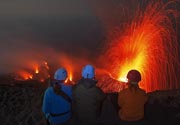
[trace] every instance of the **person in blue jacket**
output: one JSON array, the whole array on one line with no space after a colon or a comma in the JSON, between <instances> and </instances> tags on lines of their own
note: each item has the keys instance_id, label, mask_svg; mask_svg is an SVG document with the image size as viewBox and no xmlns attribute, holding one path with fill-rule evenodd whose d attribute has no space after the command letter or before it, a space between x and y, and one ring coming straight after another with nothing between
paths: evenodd
<instances>
[{"instance_id":1,"label":"person in blue jacket","mask_svg":"<svg viewBox=\"0 0 180 125\"><path fill-rule=\"evenodd\" d=\"M71 118L71 112L72 114L71 109L72 89L71 86L67 85L64 83L67 78L67 73L66 69L62 68L61 68L57 70L54 75L54 80L52 86L48 87L45 92L44 95L43 101L42 110L45 115L48 122L52 125L68 125L68 123Z\"/></svg>"}]
</instances>

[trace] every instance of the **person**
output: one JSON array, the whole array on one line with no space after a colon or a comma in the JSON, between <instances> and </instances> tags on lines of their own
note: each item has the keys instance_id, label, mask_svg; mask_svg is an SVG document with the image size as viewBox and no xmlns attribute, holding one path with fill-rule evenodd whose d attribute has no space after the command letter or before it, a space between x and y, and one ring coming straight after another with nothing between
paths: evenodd
<instances>
[{"instance_id":1,"label":"person","mask_svg":"<svg viewBox=\"0 0 180 125\"><path fill-rule=\"evenodd\" d=\"M105 98L105 95L101 89L96 86L97 82L95 78L95 70L93 66L88 64L88 65L85 66L82 71L82 79L74 86L73 91L73 97L74 101L73 106L74 110L75 122L77 125L97 125L99 120L102 106L102 103Z\"/></svg>"},{"instance_id":2,"label":"person","mask_svg":"<svg viewBox=\"0 0 180 125\"><path fill-rule=\"evenodd\" d=\"M68 124L68 122L71 118L72 113L71 109L72 105L72 87L67 85L64 83L67 78L67 72L65 68L60 68L55 72L54 77L54 79L52 83L52 86L49 86L46 90L44 94L42 109L42 110L45 115L47 120L47 124L56 125L64 125Z\"/></svg>"},{"instance_id":3,"label":"person","mask_svg":"<svg viewBox=\"0 0 180 125\"><path fill-rule=\"evenodd\" d=\"M141 75L139 71L133 69L129 71L127 75L128 83L128 87L125 89L119 92L118 97L118 104L120 108L119 112L119 116L122 123L123 121L123 125L130 124L132 123L133 125L137 123L138 124L144 124L144 119L143 121L144 115L144 106L147 101L148 98L146 93L143 89L139 88L139 86L138 84L141 80Z\"/></svg>"}]
</instances>

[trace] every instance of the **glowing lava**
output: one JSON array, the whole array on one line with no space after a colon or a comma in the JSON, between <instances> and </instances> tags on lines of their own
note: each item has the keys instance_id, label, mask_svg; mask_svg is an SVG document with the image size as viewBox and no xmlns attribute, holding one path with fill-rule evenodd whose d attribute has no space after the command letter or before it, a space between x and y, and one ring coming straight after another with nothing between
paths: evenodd
<instances>
[{"instance_id":1,"label":"glowing lava","mask_svg":"<svg viewBox=\"0 0 180 125\"><path fill-rule=\"evenodd\" d=\"M35 62L31 62L30 65L26 65L28 66L24 69L20 70L15 73L15 78L16 80L20 80L23 81L32 79L37 80L41 82L43 82L50 77L49 73L48 69L49 71L49 69L48 65L46 61L44 61L40 63L36 62L35 64Z\"/></svg>"},{"instance_id":2,"label":"glowing lava","mask_svg":"<svg viewBox=\"0 0 180 125\"><path fill-rule=\"evenodd\" d=\"M38 66L35 70L35 73L38 74L39 72Z\"/></svg>"},{"instance_id":3,"label":"glowing lava","mask_svg":"<svg viewBox=\"0 0 180 125\"><path fill-rule=\"evenodd\" d=\"M30 73L24 70L19 70L21 71L18 71L16 76L15 77L16 80L28 80L33 78L33 75Z\"/></svg>"},{"instance_id":4,"label":"glowing lava","mask_svg":"<svg viewBox=\"0 0 180 125\"><path fill-rule=\"evenodd\" d=\"M136 69L140 71L142 75L142 80L139 86L143 88L147 91L150 91L166 89L172 89L179 88L180 86L178 82L176 69L177 70L179 69L178 54L178 49L177 32L175 27L176 25L176 15L180 14L175 10L171 8L171 4L175 4L174 2L164 3L159 0L157 1L153 1L149 2L145 9L139 9L136 14L130 25L127 24L126 28L123 34L119 34L119 37L112 41L108 44L108 48L106 52L106 59L108 63L106 65L109 69L112 75L117 79L121 81L126 81L126 77L127 73L130 69Z\"/></svg>"},{"instance_id":5,"label":"glowing lava","mask_svg":"<svg viewBox=\"0 0 180 125\"><path fill-rule=\"evenodd\" d=\"M65 81L65 83L70 84L74 84L73 79L73 73L71 69L72 69L71 66L68 66L69 71L68 69L67 72L68 70L68 77Z\"/></svg>"}]
</instances>

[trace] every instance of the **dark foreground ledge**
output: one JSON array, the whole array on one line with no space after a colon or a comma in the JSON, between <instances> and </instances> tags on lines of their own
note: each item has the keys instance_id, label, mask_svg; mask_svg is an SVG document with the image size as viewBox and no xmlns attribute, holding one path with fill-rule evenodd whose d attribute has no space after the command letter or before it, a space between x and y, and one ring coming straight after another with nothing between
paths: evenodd
<instances>
[{"instance_id":1,"label":"dark foreground ledge","mask_svg":"<svg viewBox=\"0 0 180 125\"><path fill-rule=\"evenodd\" d=\"M46 89L47 85L42 84L33 82L35 83L30 84L8 85L0 85L0 121L1 125L45 125L45 120L43 114L41 110L43 94L45 89ZM152 124L153 125L158 124L179 125L180 123L180 90L169 90L167 91L157 91L149 93L149 99L145 107L145 119L148 124ZM119 109L118 105L117 104L117 99L118 93L107 93L107 97L104 103L103 107L101 120L104 125L117 125L118 123L118 117L117 113Z\"/></svg>"},{"instance_id":2,"label":"dark foreground ledge","mask_svg":"<svg viewBox=\"0 0 180 125\"><path fill-rule=\"evenodd\" d=\"M179 125L180 123L180 90L165 90L163 91L156 91L149 93L148 92L149 99L146 105L145 106L145 119L146 123L152 124L153 125L157 123L158 124L176 125ZM108 99L112 104L115 110L115 112L118 112L119 108L117 104L117 101L118 93L107 93ZM111 116L106 116L107 118Z\"/></svg>"}]
</instances>

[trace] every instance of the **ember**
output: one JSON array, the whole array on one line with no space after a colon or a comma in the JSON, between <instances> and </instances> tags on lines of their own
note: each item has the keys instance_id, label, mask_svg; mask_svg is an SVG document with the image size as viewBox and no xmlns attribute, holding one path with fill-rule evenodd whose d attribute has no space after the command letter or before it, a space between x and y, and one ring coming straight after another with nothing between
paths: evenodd
<instances>
[{"instance_id":1,"label":"ember","mask_svg":"<svg viewBox=\"0 0 180 125\"><path fill-rule=\"evenodd\" d=\"M136 69L140 71L142 75L142 80L140 84L140 87L145 89L147 92L156 90L171 89L179 88L180 87L178 82L176 69L179 70L178 53L178 48L177 32L175 27L174 29L176 19L179 14L175 9L170 8L172 4L177 4L174 2L164 3L161 0L155 1L156 0L149 2L145 9L140 8L136 13L134 18L131 23L125 26L124 33L120 32L119 33L118 37L116 36L115 40L112 38L109 39L113 40L108 43L108 49L106 48L105 60L107 60L103 62L107 62L105 65L113 76L120 81L124 81L127 73L131 69ZM113 84L109 85L110 89L115 86L113 82ZM118 34L117 29L115 34Z\"/></svg>"},{"instance_id":2,"label":"ember","mask_svg":"<svg viewBox=\"0 0 180 125\"><path fill-rule=\"evenodd\" d=\"M179 14L178 10L172 9L172 5L176 5L175 1L164 3L163 0L153 0L149 1L145 7L139 7L136 12L130 23L128 22L121 27L118 28L122 30L118 30L115 33L116 37L111 37L107 44L104 48L105 54L103 53L104 58L101 58L99 64L102 64L103 68L102 69L107 71L110 73L107 75L103 75L97 78L99 81L98 86L102 88L106 92L118 92L125 88L127 82L126 75L130 69L135 69L139 70L142 75L142 80L140 83L140 87L144 89L148 92L155 91L155 90L174 89L180 88L178 79L178 75L180 64L178 59L179 53L178 54L177 26L177 17ZM52 77L53 73L49 71L50 69L46 61L42 61L42 63L37 62L33 63L29 62L33 65L29 66L27 70L17 71L18 79L26 80L31 79L37 79L43 83L47 78ZM87 60L84 62L79 58L75 60L71 59L63 54L60 56L58 54L54 57L59 57L57 62L58 66L62 66L67 69L68 73L68 77L66 81L67 85L69 82L74 83L79 77L76 73L80 74L82 66L88 62ZM97 64L96 62L91 64ZM54 56L53 54L50 56Z\"/></svg>"}]
</instances>

